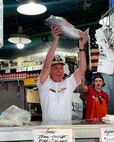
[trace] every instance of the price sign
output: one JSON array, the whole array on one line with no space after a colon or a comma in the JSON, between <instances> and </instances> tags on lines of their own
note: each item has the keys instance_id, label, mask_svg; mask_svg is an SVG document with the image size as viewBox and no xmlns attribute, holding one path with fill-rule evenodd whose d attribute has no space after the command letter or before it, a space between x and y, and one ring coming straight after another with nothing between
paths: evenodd
<instances>
[{"instance_id":1,"label":"price sign","mask_svg":"<svg viewBox=\"0 0 114 142\"><path fill-rule=\"evenodd\" d=\"M73 138L72 129L34 129L33 132L34 138L34 142L74 142Z\"/></svg>"},{"instance_id":2,"label":"price sign","mask_svg":"<svg viewBox=\"0 0 114 142\"><path fill-rule=\"evenodd\" d=\"M10 73L10 69L6 69L5 72L6 73Z\"/></svg>"},{"instance_id":3,"label":"price sign","mask_svg":"<svg viewBox=\"0 0 114 142\"><path fill-rule=\"evenodd\" d=\"M38 69L41 70L43 67L43 65L38 65Z\"/></svg>"},{"instance_id":4,"label":"price sign","mask_svg":"<svg viewBox=\"0 0 114 142\"><path fill-rule=\"evenodd\" d=\"M21 72L22 71L21 68L17 68L16 71L17 72Z\"/></svg>"},{"instance_id":5,"label":"price sign","mask_svg":"<svg viewBox=\"0 0 114 142\"><path fill-rule=\"evenodd\" d=\"M38 66L33 66L32 70L33 69L34 70L38 70Z\"/></svg>"},{"instance_id":6,"label":"price sign","mask_svg":"<svg viewBox=\"0 0 114 142\"><path fill-rule=\"evenodd\" d=\"M101 142L114 142L114 127L101 127L100 132L101 130L101 135L100 136Z\"/></svg>"},{"instance_id":7,"label":"price sign","mask_svg":"<svg viewBox=\"0 0 114 142\"><path fill-rule=\"evenodd\" d=\"M28 67L27 66L27 71L32 71L32 69L33 71L32 66Z\"/></svg>"},{"instance_id":8,"label":"price sign","mask_svg":"<svg viewBox=\"0 0 114 142\"><path fill-rule=\"evenodd\" d=\"M26 67L22 67L21 71L22 69L22 71L26 71Z\"/></svg>"}]
</instances>

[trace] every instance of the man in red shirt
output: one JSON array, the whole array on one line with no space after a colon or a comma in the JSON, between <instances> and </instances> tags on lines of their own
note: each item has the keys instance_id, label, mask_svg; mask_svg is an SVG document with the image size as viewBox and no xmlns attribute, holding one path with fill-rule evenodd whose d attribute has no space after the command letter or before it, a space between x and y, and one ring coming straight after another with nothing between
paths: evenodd
<instances>
[{"instance_id":1,"label":"man in red shirt","mask_svg":"<svg viewBox=\"0 0 114 142\"><path fill-rule=\"evenodd\" d=\"M100 105L100 102L102 105L102 100L106 100L104 101L106 105L104 106L106 107L102 108L107 110L106 113L108 113L108 99L109 101L108 94L106 92L102 91L102 88L105 84L103 77L100 75L95 75L93 81L93 85L91 86L87 86L83 83L85 82L83 80L81 84L81 89L82 89L86 97L86 119L90 119L98 117L96 118L98 119L102 119L103 116L99 116L96 114L91 114L94 113L101 113L104 111L99 109L101 108L96 107L99 105L95 106L97 105L95 105L96 101L95 99L97 98L97 103L98 101ZM105 116L107 114L100 114Z\"/></svg>"}]
</instances>

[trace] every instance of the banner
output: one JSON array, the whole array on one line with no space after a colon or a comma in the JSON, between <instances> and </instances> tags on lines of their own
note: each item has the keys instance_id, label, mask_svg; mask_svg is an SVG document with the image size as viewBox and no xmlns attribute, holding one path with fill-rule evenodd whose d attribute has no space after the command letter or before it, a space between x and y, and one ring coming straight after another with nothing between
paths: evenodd
<instances>
[{"instance_id":1,"label":"banner","mask_svg":"<svg viewBox=\"0 0 114 142\"><path fill-rule=\"evenodd\" d=\"M97 43L96 45L95 31L96 30L92 29L90 31L90 38L89 42L90 40L89 49L89 68L93 71L97 71L98 62L99 56L99 49Z\"/></svg>"}]
</instances>

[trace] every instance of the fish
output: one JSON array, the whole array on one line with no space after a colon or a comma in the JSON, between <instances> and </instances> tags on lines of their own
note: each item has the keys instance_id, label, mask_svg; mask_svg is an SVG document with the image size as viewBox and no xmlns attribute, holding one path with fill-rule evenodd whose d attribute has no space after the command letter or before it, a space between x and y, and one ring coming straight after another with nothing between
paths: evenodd
<instances>
[{"instance_id":1,"label":"fish","mask_svg":"<svg viewBox=\"0 0 114 142\"><path fill-rule=\"evenodd\" d=\"M47 26L50 27L53 25L56 25L61 27L62 29L61 37L62 36L64 38L76 39L80 39L80 32L83 32L79 29L75 28L75 26L68 22L65 18L57 16L52 15L48 18L44 20L46 21L44 21ZM88 30L85 31L88 33Z\"/></svg>"}]
</instances>

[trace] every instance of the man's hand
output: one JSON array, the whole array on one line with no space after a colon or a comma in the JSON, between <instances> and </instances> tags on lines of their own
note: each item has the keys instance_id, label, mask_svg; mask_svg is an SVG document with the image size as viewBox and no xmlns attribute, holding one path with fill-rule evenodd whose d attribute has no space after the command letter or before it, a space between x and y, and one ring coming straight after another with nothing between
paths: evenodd
<instances>
[{"instance_id":1,"label":"man's hand","mask_svg":"<svg viewBox=\"0 0 114 142\"><path fill-rule=\"evenodd\" d=\"M88 90L88 86L85 85L85 80L82 79L80 86L80 88L83 92L87 92Z\"/></svg>"},{"instance_id":2,"label":"man's hand","mask_svg":"<svg viewBox=\"0 0 114 142\"><path fill-rule=\"evenodd\" d=\"M59 40L59 37L62 31L61 27L60 26L52 25L51 27L51 31L53 39L54 40Z\"/></svg>"},{"instance_id":3,"label":"man's hand","mask_svg":"<svg viewBox=\"0 0 114 142\"><path fill-rule=\"evenodd\" d=\"M83 49L88 40L88 36L86 32L80 32L80 37L81 37L79 41L79 48L82 49Z\"/></svg>"}]
</instances>

